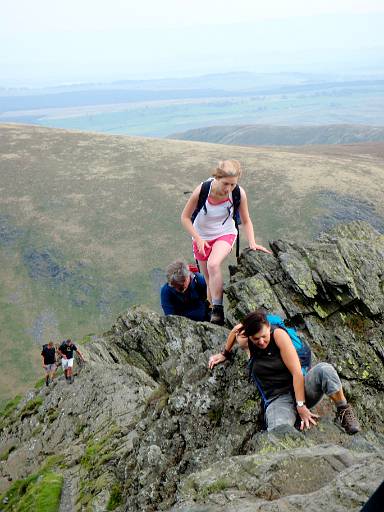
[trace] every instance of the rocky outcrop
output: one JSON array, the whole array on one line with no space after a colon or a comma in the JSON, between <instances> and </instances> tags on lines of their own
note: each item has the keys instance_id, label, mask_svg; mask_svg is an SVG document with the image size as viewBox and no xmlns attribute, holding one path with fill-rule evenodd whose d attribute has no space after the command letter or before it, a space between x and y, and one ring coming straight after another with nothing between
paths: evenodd
<instances>
[{"instance_id":1,"label":"rocky outcrop","mask_svg":"<svg viewBox=\"0 0 384 512\"><path fill-rule=\"evenodd\" d=\"M332 406L324 399L318 410L322 417L318 427L303 434L289 428L268 434L262 431L259 402L255 389L246 379L246 355L238 350L233 362L208 370L208 356L223 347L227 329L178 317L163 317L142 307L134 308L120 316L110 331L81 348L88 361L71 386L60 376L52 387L32 391L18 402L9 405L1 417L0 462L0 484L9 502L0 506L6 511L15 493L28 490L27 477L46 468L64 476L61 510L197 511L274 510L358 510L384 477L384 399L383 337L384 323L384 237L363 223L338 227L313 242L300 245L285 240L272 242L273 255L244 251L237 267L231 269L232 277L226 291L229 303L228 318L230 324L238 321L251 310L261 306L283 315L299 329L319 360L327 360L337 367L350 400L354 405L363 427L363 433L350 437L334 426Z\"/></svg>"},{"instance_id":2,"label":"rocky outcrop","mask_svg":"<svg viewBox=\"0 0 384 512\"><path fill-rule=\"evenodd\" d=\"M181 506L176 506L173 511L202 511L202 507L195 502L206 503L204 510L212 512L221 511L245 511L308 510L314 512L320 510L335 510L347 512L365 501L367 490L374 486L378 487L382 479L383 454L358 452L333 445L322 445L281 450L274 452L271 440L270 453L259 453L238 457L227 458L212 465L207 469L189 476L184 480L180 488Z\"/></svg>"},{"instance_id":3,"label":"rocky outcrop","mask_svg":"<svg viewBox=\"0 0 384 512\"><path fill-rule=\"evenodd\" d=\"M344 388L357 409L359 417L365 426L381 430L383 426L384 408L384 374L383 370L384 356L384 236L361 221L338 226L313 242L301 245L287 241L272 242L273 256L249 252L243 253L240 265L233 270L232 283L226 291L231 305L228 315L233 324L254 308L260 307L279 312L301 331L301 335L308 342L319 359L334 364L343 380Z\"/></svg>"}]
</instances>

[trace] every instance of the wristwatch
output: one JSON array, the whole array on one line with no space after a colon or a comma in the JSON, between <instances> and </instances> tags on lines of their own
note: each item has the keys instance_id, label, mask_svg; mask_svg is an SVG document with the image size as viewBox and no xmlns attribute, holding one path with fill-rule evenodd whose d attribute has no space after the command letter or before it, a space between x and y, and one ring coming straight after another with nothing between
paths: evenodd
<instances>
[{"instance_id":1,"label":"wristwatch","mask_svg":"<svg viewBox=\"0 0 384 512\"><path fill-rule=\"evenodd\" d=\"M305 401L297 401L296 403L297 407L303 407L305 405Z\"/></svg>"}]
</instances>

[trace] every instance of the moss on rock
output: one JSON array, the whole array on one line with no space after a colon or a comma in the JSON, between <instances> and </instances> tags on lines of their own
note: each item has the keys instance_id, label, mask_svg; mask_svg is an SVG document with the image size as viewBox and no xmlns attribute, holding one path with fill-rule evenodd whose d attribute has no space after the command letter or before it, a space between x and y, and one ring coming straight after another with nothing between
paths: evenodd
<instances>
[{"instance_id":1,"label":"moss on rock","mask_svg":"<svg viewBox=\"0 0 384 512\"><path fill-rule=\"evenodd\" d=\"M63 475L49 470L43 470L30 475L24 479L16 480L4 495L0 497L0 503L2 503L2 510L5 512L20 512L33 511L56 512L59 510L63 481Z\"/></svg>"},{"instance_id":2,"label":"moss on rock","mask_svg":"<svg viewBox=\"0 0 384 512\"><path fill-rule=\"evenodd\" d=\"M22 420L27 417L34 415L42 404L43 404L43 398L39 396L30 400L25 404L20 413L20 419Z\"/></svg>"}]
</instances>

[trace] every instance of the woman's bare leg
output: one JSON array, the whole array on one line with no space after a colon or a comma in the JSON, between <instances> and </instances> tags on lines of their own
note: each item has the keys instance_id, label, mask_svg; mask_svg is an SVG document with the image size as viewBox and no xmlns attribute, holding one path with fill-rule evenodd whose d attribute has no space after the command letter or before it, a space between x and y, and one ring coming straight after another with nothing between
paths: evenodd
<instances>
[{"instance_id":1,"label":"woman's bare leg","mask_svg":"<svg viewBox=\"0 0 384 512\"><path fill-rule=\"evenodd\" d=\"M207 299L211 304L212 302L212 298L209 286L209 276L207 268L207 261L199 261L199 265L200 269L204 276L206 282L207 288Z\"/></svg>"},{"instance_id":2,"label":"woman's bare leg","mask_svg":"<svg viewBox=\"0 0 384 512\"><path fill-rule=\"evenodd\" d=\"M224 260L229 254L231 252L232 246L227 243L227 242L219 240L220 241L215 242L213 246L209 257L207 261L207 268L209 283L209 288L211 293L213 304L215 304L215 301L219 301L219 303L222 303L223 297L223 280L222 276L221 265Z\"/></svg>"}]
</instances>

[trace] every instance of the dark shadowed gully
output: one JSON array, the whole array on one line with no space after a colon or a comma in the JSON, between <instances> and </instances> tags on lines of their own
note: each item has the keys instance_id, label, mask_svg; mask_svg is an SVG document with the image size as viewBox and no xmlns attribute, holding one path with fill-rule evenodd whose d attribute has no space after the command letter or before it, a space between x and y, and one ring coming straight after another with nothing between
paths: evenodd
<instances>
[{"instance_id":1,"label":"dark shadowed gully","mask_svg":"<svg viewBox=\"0 0 384 512\"><path fill-rule=\"evenodd\" d=\"M320 203L322 204L326 214L318 218L319 232L329 229L337 224L349 222L357 220L367 222L380 232L384 232L384 218L378 214L374 203L345 194L341 194L331 191L323 191L316 194Z\"/></svg>"}]
</instances>

